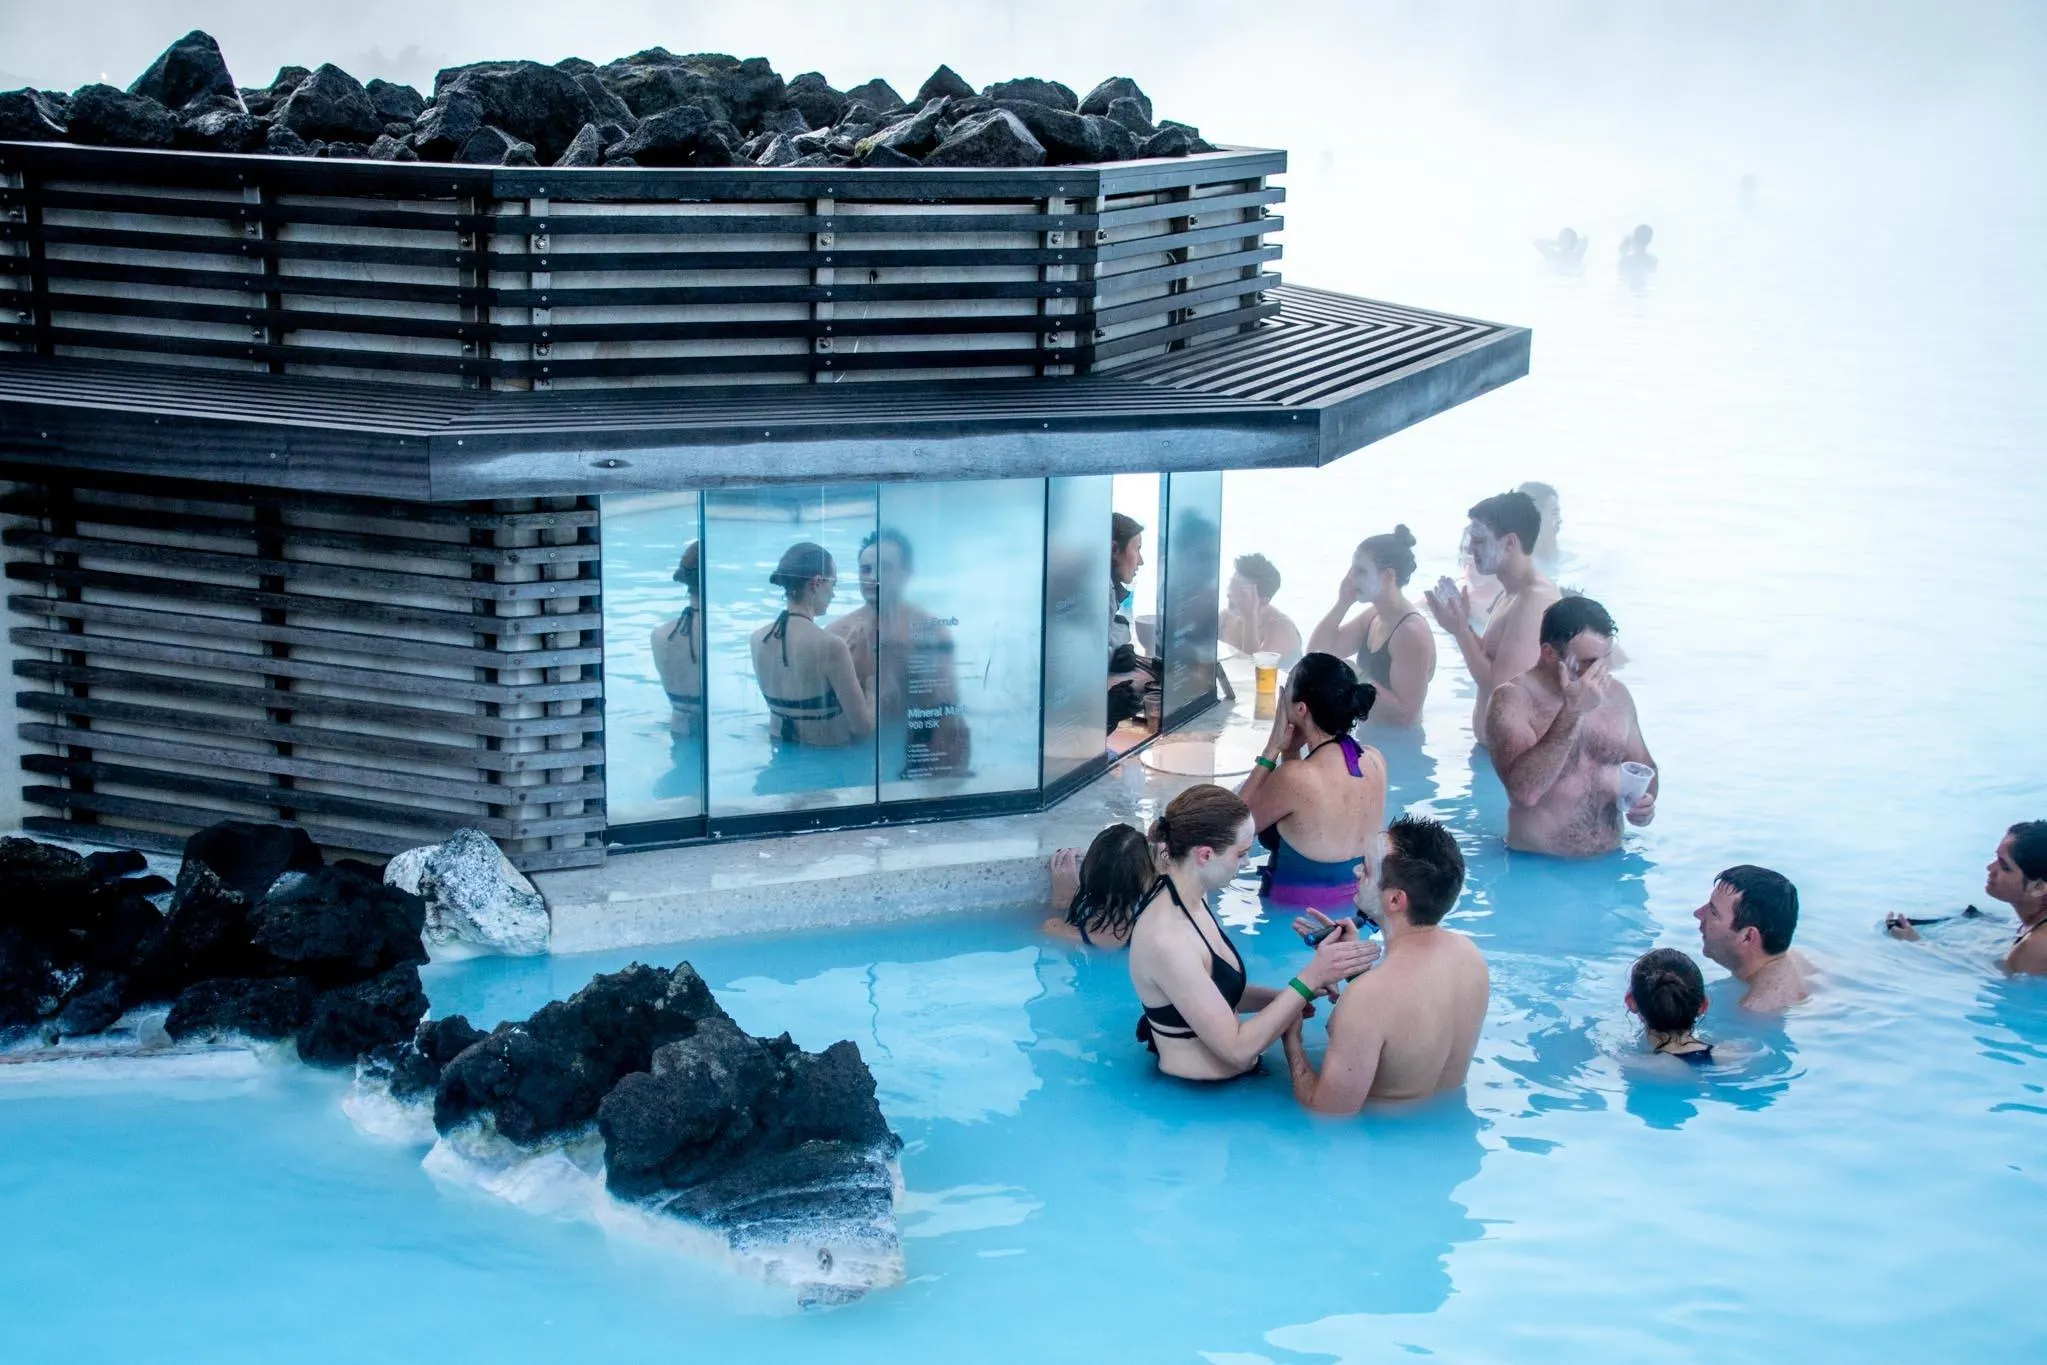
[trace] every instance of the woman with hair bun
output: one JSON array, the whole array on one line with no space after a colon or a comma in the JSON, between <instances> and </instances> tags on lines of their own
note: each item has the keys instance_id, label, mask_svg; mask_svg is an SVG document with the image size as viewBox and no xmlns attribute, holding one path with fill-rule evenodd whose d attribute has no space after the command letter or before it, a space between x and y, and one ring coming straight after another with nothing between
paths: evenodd
<instances>
[{"instance_id":1,"label":"woman with hair bun","mask_svg":"<svg viewBox=\"0 0 2047 1365\"><path fill-rule=\"evenodd\" d=\"M1359 680L1349 663L1326 652L1306 654L1292 671L1278 699L1272 735L1239 791L1256 820L1259 840L1272 852L1262 874L1262 893L1277 904L1328 909L1349 905L1357 894L1360 867L1384 823L1388 776L1382 755L1352 739L1349 731L1375 709L1376 688Z\"/></svg>"},{"instance_id":2,"label":"woman with hair bun","mask_svg":"<svg viewBox=\"0 0 2047 1365\"><path fill-rule=\"evenodd\" d=\"M1340 920L1320 942L1311 960L1282 988L1249 984L1244 961L1207 901L1233 878L1254 840L1252 813L1241 798L1218 786L1203 784L1185 790L1169 804L1149 833L1161 866L1131 933L1130 973L1142 1010L1136 1036L1156 1054L1161 1072L1191 1081L1227 1081L1259 1070L1261 1054L1310 1011L1313 999L1366 969L1379 955L1378 945L1360 942L1352 920Z\"/></svg>"},{"instance_id":3,"label":"woman with hair bun","mask_svg":"<svg viewBox=\"0 0 2047 1365\"><path fill-rule=\"evenodd\" d=\"M832 603L837 577L834 559L822 546L805 541L789 547L768 580L783 591L787 603L772 623L753 632L750 644L757 680L771 715L771 736L783 745L843 746L871 735L876 725L872 701L860 684L847 641L817 625Z\"/></svg>"},{"instance_id":4,"label":"woman with hair bun","mask_svg":"<svg viewBox=\"0 0 2047 1365\"><path fill-rule=\"evenodd\" d=\"M1712 1063L1712 1046L1695 1035L1696 1024L1709 1007L1702 971L1690 957L1679 950L1664 948L1645 953L1632 965L1625 1005L1644 1022L1645 1043L1652 1053L1676 1057L1694 1066Z\"/></svg>"},{"instance_id":5,"label":"woman with hair bun","mask_svg":"<svg viewBox=\"0 0 2047 1365\"><path fill-rule=\"evenodd\" d=\"M1390 533L1368 537L1357 546L1350 571L1339 586L1336 603L1310 635L1309 648L1356 660L1356 667L1377 690L1373 722L1388 726L1410 726L1418 724L1437 662L1434 636L1422 614L1402 592L1416 570L1415 538L1403 523ZM1359 601L1368 605L1353 621L1344 619Z\"/></svg>"}]
</instances>

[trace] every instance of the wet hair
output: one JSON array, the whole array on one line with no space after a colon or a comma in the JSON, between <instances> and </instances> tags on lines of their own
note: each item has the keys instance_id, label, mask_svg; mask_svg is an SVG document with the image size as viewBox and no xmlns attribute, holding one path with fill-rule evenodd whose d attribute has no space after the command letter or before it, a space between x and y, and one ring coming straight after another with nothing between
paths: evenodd
<instances>
[{"instance_id":1,"label":"wet hair","mask_svg":"<svg viewBox=\"0 0 2047 1365\"><path fill-rule=\"evenodd\" d=\"M1394 572L1397 585L1405 587L1417 567L1413 550L1416 539L1405 524L1398 524L1393 532L1369 537L1358 544L1356 553L1366 554L1377 568Z\"/></svg>"},{"instance_id":2,"label":"wet hair","mask_svg":"<svg viewBox=\"0 0 2047 1365\"><path fill-rule=\"evenodd\" d=\"M1455 904L1462 890L1466 864L1453 836L1443 824L1428 817L1402 816L1387 827L1387 851L1380 866L1379 883L1382 889L1403 891L1407 896L1409 921L1419 926L1437 925Z\"/></svg>"},{"instance_id":3,"label":"wet hair","mask_svg":"<svg viewBox=\"0 0 2047 1365\"><path fill-rule=\"evenodd\" d=\"M2047 879L2047 821L2028 821L2015 824L2007 831L2013 838L2012 856L2022 875L2029 880Z\"/></svg>"},{"instance_id":4,"label":"wet hair","mask_svg":"<svg viewBox=\"0 0 2047 1365\"><path fill-rule=\"evenodd\" d=\"M1162 849L1169 860L1181 861L1197 847L1206 846L1221 850L1234 844L1244 822L1251 814L1249 806L1236 794L1214 784L1200 784L1182 791L1154 822L1149 833L1150 841Z\"/></svg>"},{"instance_id":5,"label":"wet hair","mask_svg":"<svg viewBox=\"0 0 2047 1365\"><path fill-rule=\"evenodd\" d=\"M672 576L674 581L695 590L700 585L700 541L693 540L687 544L682 552L678 565Z\"/></svg>"},{"instance_id":6,"label":"wet hair","mask_svg":"<svg viewBox=\"0 0 2047 1365\"><path fill-rule=\"evenodd\" d=\"M1234 562L1234 571L1253 585L1260 599L1266 601L1275 596L1281 585L1281 575L1275 566L1262 554L1252 553L1238 557Z\"/></svg>"},{"instance_id":7,"label":"wet hair","mask_svg":"<svg viewBox=\"0 0 2047 1365\"><path fill-rule=\"evenodd\" d=\"M1119 823L1104 828L1092 841L1080 864L1079 888L1065 918L1067 923L1095 934L1126 937L1144 898L1156 878L1152 845L1143 832L1131 825Z\"/></svg>"},{"instance_id":8,"label":"wet hair","mask_svg":"<svg viewBox=\"0 0 2047 1365\"><path fill-rule=\"evenodd\" d=\"M1610 640L1617 632L1617 627L1607 610L1595 600L1579 592L1561 597L1544 611L1539 628L1539 644L1549 646L1561 655L1578 635L1588 630Z\"/></svg>"},{"instance_id":9,"label":"wet hair","mask_svg":"<svg viewBox=\"0 0 2047 1365\"><path fill-rule=\"evenodd\" d=\"M1535 501L1527 493L1516 490L1488 497L1468 509L1467 515L1503 539L1508 533L1516 536L1524 553L1532 554L1541 532L1541 515Z\"/></svg>"},{"instance_id":10,"label":"wet hair","mask_svg":"<svg viewBox=\"0 0 2047 1365\"><path fill-rule=\"evenodd\" d=\"M1314 724L1326 733L1335 736L1347 734L1355 724L1367 717L1376 700L1377 690L1370 682L1360 682L1350 662L1328 653L1314 652L1303 656L1291 671L1288 686L1289 700L1304 703Z\"/></svg>"},{"instance_id":11,"label":"wet hair","mask_svg":"<svg viewBox=\"0 0 2047 1365\"><path fill-rule=\"evenodd\" d=\"M821 546L808 541L795 543L783 554L775 569L769 576L769 582L793 596L814 578L834 576L836 569L832 556Z\"/></svg>"},{"instance_id":12,"label":"wet hair","mask_svg":"<svg viewBox=\"0 0 2047 1365\"><path fill-rule=\"evenodd\" d=\"M1764 953L1775 956L1789 950L1796 928L1798 913L1798 893L1793 883L1776 871L1753 865L1738 865L1721 872L1715 881L1737 893L1739 897L1731 922L1732 929L1757 928Z\"/></svg>"},{"instance_id":13,"label":"wet hair","mask_svg":"<svg viewBox=\"0 0 2047 1365\"><path fill-rule=\"evenodd\" d=\"M1669 947L1646 952L1634 962L1630 975L1630 994L1646 1027L1661 1032L1686 1032L1694 1027L1706 1000L1705 982L1699 966L1684 952Z\"/></svg>"},{"instance_id":14,"label":"wet hair","mask_svg":"<svg viewBox=\"0 0 2047 1365\"><path fill-rule=\"evenodd\" d=\"M907 573L913 570L913 553L907 538L898 529L885 527L866 535L860 543L860 551L864 553L868 549L885 542L895 547L898 553L900 570Z\"/></svg>"}]
</instances>

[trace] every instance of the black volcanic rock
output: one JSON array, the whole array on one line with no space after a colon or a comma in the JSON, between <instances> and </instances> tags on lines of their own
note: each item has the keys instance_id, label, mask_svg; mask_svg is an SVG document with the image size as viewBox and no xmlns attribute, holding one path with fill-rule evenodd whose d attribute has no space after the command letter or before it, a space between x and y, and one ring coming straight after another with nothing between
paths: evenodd
<instances>
[{"instance_id":1,"label":"black volcanic rock","mask_svg":"<svg viewBox=\"0 0 2047 1365\"><path fill-rule=\"evenodd\" d=\"M762 114L787 102L784 82L763 58L737 59L725 54L695 54L679 57L658 46L598 67L597 76L640 119L684 106L699 106L713 121L723 119L745 134L754 131Z\"/></svg>"},{"instance_id":2,"label":"black volcanic rock","mask_svg":"<svg viewBox=\"0 0 2047 1365\"><path fill-rule=\"evenodd\" d=\"M387 124L394 122L412 123L424 109L425 101L421 93L410 85L390 82L379 78L374 78L365 83L364 90L380 120Z\"/></svg>"},{"instance_id":3,"label":"black volcanic rock","mask_svg":"<svg viewBox=\"0 0 2047 1365\"><path fill-rule=\"evenodd\" d=\"M873 147L883 147L909 158L921 158L934 150L942 139L945 126L949 125L949 98L939 97L912 116L887 127L856 145L856 153L863 156Z\"/></svg>"},{"instance_id":4,"label":"black volcanic rock","mask_svg":"<svg viewBox=\"0 0 2047 1365\"><path fill-rule=\"evenodd\" d=\"M67 133L70 141L90 145L137 148L168 148L174 144L177 122L163 105L147 97L132 95L108 85L91 84L75 92L68 111Z\"/></svg>"},{"instance_id":5,"label":"black volcanic rock","mask_svg":"<svg viewBox=\"0 0 2047 1365\"><path fill-rule=\"evenodd\" d=\"M274 109L274 121L306 140L369 142L382 133L382 121L360 81L330 62L317 68Z\"/></svg>"},{"instance_id":6,"label":"black volcanic rock","mask_svg":"<svg viewBox=\"0 0 2047 1365\"><path fill-rule=\"evenodd\" d=\"M1110 103L1106 117L1123 127L1140 139L1148 137L1157 130L1150 120L1147 104L1140 104L1136 99L1118 98Z\"/></svg>"},{"instance_id":7,"label":"black volcanic rock","mask_svg":"<svg viewBox=\"0 0 2047 1365\"><path fill-rule=\"evenodd\" d=\"M672 971L635 964L620 972L599 976L566 1001L550 1002L525 1022L505 1024L452 1059L443 1070L435 1100L434 1124L443 1134L477 1117L490 1117L501 1136L529 1144L579 1127L595 1117L600 1102L623 1075L649 1068L655 1048L691 1035L704 1020L725 1017L701 979L686 963Z\"/></svg>"},{"instance_id":8,"label":"black volcanic rock","mask_svg":"<svg viewBox=\"0 0 2047 1365\"><path fill-rule=\"evenodd\" d=\"M927 167L1021 167L1042 165L1046 158L1045 149L1014 114L1001 108L965 120L955 126L945 140L923 161Z\"/></svg>"},{"instance_id":9,"label":"black volcanic rock","mask_svg":"<svg viewBox=\"0 0 2047 1365\"><path fill-rule=\"evenodd\" d=\"M884 78L876 77L847 91L846 96L848 103L863 102L884 113L904 107L907 103Z\"/></svg>"},{"instance_id":10,"label":"black volcanic rock","mask_svg":"<svg viewBox=\"0 0 2047 1365\"><path fill-rule=\"evenodd\" d=\"M785 106L765 112L759 123L759 135L770 136L780 134L792 136L808 131L810 126L802 112L794 107Z\"/></svg>"},{"instance_id":11,"label":"black volcanic rock","mask_svg":"<svg viewBox=\"0 0 2047 1365\"><path fill-rule=\"evenodd\" d=\"M864 144L867 149L858 155L857 164L862 167L886 169L915 167L921 164L915 157L907 155L890 146L879 143ZM770 164L764 161L760 164Z\"/></svg>"},{"instance_id":12,"label":"black volcanic rock","mask_svg":"<svg viewBox=\"0 0 2047 1365\"><path fill-rule=\"evenodd\" d=\"M307 68L296 66L280 67L270 86L259 88L242 88L239 93L249 113L260 117L269 116L302 83L312 74Z\"/></svg>"},{"instance_id":13,"label":"black volcanic rock","mask_svg":"<svg viewBox=\"0 0 2047 1365\"><path fill-rule=\"evenodd\" d=\"M149 98L171 110L181 110L196 102L209 101L209 107L241 110L244 104L215 40L203 31L194 30L169 46L129 88L129 93Z\"/></svg>"},{"instance_id":14,"label":"black volcanic rock","mask_svg":"<svg viewBox=\"0 0 2047 1365\"><path fill-rule=\"evenodd\" d=\"M161 946L142 973L152 994L172 995L191 982L211 977L261 974L261 964L249 944L248 899L225 884L205 863L189 857L181 868Z\"/></svg>"},{"instance_id":15,"label":"black volcanic rock","mask_svg":"<svg viewBox=\"0 0 2047 1365\"><path fill-rule=\"evenodd\" d=\"M447 92L424 110L415 123L413 146L422 159L430 161L448 161L454 159L470 139L484 127L484 109L480 98L465 90Z\"/></svg>"},{"instance_id":16,"label":"black volcanic rock","mask_svg":"<svg viewBox=\"0 0 2047 1365\"><path fill-rule=\"evenodd\" d=\"M586 124L553 164L560 167L593 167L601 165L605 143L596 124Z\"/></svg>"},{"instance_id":17,"label":"black volcanic rock","mask_svg":"<svg viewBox=\"0 0 2047 1365\"><path fill-rule=\"evenodd\" d=\"M314 994L307 982L291 978L214 978L193 983L177 996L164 1027L172 1039L207 1039L236 1035L262 1040L277 1040L295 1035L311 1011Z\"/></svg>"},{"instance_id":18,"label":"black volcanic rock","mask_svg":"<svg viewBox=\"0 0 2047 1365\"><path fill-rule=\"evenodd\" d=\"M299 1055L304 1061L333 1065L352 1064L360 1055L413 1037L429 1005L416 966L408 963L365 981L321 992L314 997L308 1016L296 1036Z\"/></svg>"},{"instance_id":19,"label":"black volcanic rock","mask_svg":"<svg viewBox=\"0 0 2047 1365\"><path fill-rule=\"evenodd\" d=\"M1099 159L1105 161L1129 160L1137 158L1141 144L1139 136L1127 127L1113 119L1096 115L1085 115L1085 119L1091 136L1099 147Z\"/></svg>"},{"instance_id":20,"label":"black volcanic rock","mask_svg":"<svg viewBox=\"0 0 2047 1365\"><path fill-rule=\"evenodd\" d=\"M538 164L536 147L494 126L486 125L470 136L453 159L460 163L518 166L533 166Z\"/></svg>"},{"instance_id":21,"label":"black volcanic rock","mask_svg":"<svg viewBox=\"0 0 2047 1365\"><path fill-rule=\"evenodd\" d=\"M175 134L175 146L181 149L236 154L254 152L263 146L270 127L262 120L240 110L212 109L181 119Z\"/></svg>"},{"instance_id":22,"label":"black volcanic rock","mask_svg":"<svg viewBox=\"0 0 2047 1365\"><path fill-rule=\"evenodd\" d=\"M628 158L641 166L722 166L734 164L737 152L726 142L704 109L694 105L683 105L644 118L636 130L618 144L605 150L607 162Z\"/></svg>"},{"instance_id":23,"label":"black volcanic rock","mask_svg":"<svg viewBox=\"0 0 2047 1365\"><path fill-rule=\"evenodd\" d=\"M409 142L386 133L370 145L367 155L370 160L415 162L419 159Z\"/></svg>"},{"instance_id":24,"label":"black volcanic rock","mask_svg":"<svg viewBox=\"0 0 2047 1365\"><path fill-rule=\"evenodd\" d=\"M32 1026L57 1011L81 975L74 969L67 973L59 970L42 947L12 925L0 925L0 1034Z\"/></svg>"},{"instance_id":25,"label":"black volcanic rock","mask_svg":"<svg viewBox=\"0 0 2047 1365\"><path fill-rule=\"evenodd\" d=\"M313 147L287 127L272 124L266 133L261 152L269 155L292 156L310 156L313 152Z\"/></svg>"},{"instance_id":26,"label":"black volcanic rock","mask_svg":"<svg viewBox=\"0 0 2047 1365\"><path fill-rule=\"evenodd\" d=\"M0 93L0 141L61 141L67 139L63 111L43 93L29 87Z\"/></svg>"},{"instance_id":27,"label":"black volcanic rock","mask_svg":"<svg viewBox=\"0 0 2047 1365\"><path fill-rule=\"evenodd\" d=\"M1184 129L1172 126L1162 127L1140 144L1140 156L1147 158L1164 157L1180 157L1189 154L1192 148L1192 141Z\"/></svg>"},{"instance_id":28,"label":"black volcanic rock","mask_svg":"<svg viewBox=\"0 0 2047 1365\"><path fill-rule=\"evenodd\" d=\"M346 861L306 874L284 877L246 911L251 946L274 966L269 974L305 977L319 986L356 981L400 965L424 963L429 958L421 942L426 907L420 897L384 883L378 869Z\"/></svg>"},{"instance_id":29,"label":"black volcanic rock","mask_svg":"<svg viewBox=\"0 0 2047 1365\"><path fill-rule=\"evenodd\" d=\"M1100 160L1104 148L1100 137L1085 118L1039 103L1014 99L999 99L996 104L1017 117L1043 148L1046 161L1051 164L1077 164Z\"/></svg>"},{"instance_id":30,"label":"black volcanic rock","mask_svg":"<svg viewBox=\"0 0 2047 1365\"><path fill-rule=\"evenodd\" d=\"M820 73L808 72L798 76L788 83L785 97L787 105L798 110L812 129L833 126L843 113L848 102L846 95L834 89Z\"/></svg>"},{"instance_id":31,"label":"black volcanic rock","mask_svg":"<svg viewBox=\"0 0 2047 1365\"><path fill-rule=\"evenodd\" d=\"M989 85L980 93L993 100L1024 100L1070 113L1079 113L1078 101L1072 90L1063 84L1034 77L1022 77Z\"/></svg>"},{"instance_id":32,"label":"black volcanic rock","mask_svg":"<svg viewBox=\"0 0 2047 1365\"><path fill-rule=\"evenodd\" d=\"M1083 114L1112 115L1114 102L1121 99L1130 99L1136 103L1146 124L1150 124L1153 118L1152 102L1135 81L1127 77L1112 77L1100 83L1079 103L1078 112Z\"/></svg>"},{"instance_id":33,"label":"black volcanic rock","mask_svg":"<svg viewBox=\"0 0 2047 1365\"><path fill-rule=\"evenodd\" d=\"M942 98L966 98L975 95L976 91L948 65L941 64L924 82L919 88L916 99L923 103Z\"/></svg>"},{"instance_id":34,"label":"black volcanic rock","mask_svg":"<svg viewBox=\"0 0 2047 1365\"><path fill-rule=\"evenodd\" d=\"M95 880L92 869L86 858L70 849L26 838L0 837L0 923L19 922L47 918L51 907L73 905L89 891Z\"/></svg>"},{"instance_id":35,"label":"black volcanic rock","mask_svg":"<svg viewBox=\"0 0 2047 1365\"><path fill-rule=\"evenodd\" d=\"M438 72L434 92L436 103L457 90L475 96L482 108L484 125L509 135L510 140L530 144L532 155L549 164L561 155L583 126L601 117L577 77L558 68L529 61L483 62ZM503 152L493 157L468 156L466 149L460 159L500 162Z\"/></svg>"},{"instance_id":36,"label":"black volcanic rock","mask_svg":"<svg viewBox=\"0 0 2047 1365\"><path fill-rule=\"evenodd\" d=\"M324 866L324 859L306 832L297 826L227 819L191 834L182 850L186 867L195 862L204 864L225 888L253 904L286 872L314 872Z\"/></svg>"},{"instance_id":37,"label":"black volcanic rock","mask_svg":"<svg viewBox=\"0 0 2047 1365\"><path fill-rule=\"evenodd\" d=\"M592 121L598 124L612 123L628 128L636 125L638 118L624 101L603 84L593 69L575 74L575 80L589 101Z\"/></svg>"},{"instance_id":38,"label":"black volcanic rock","mask_svg":"<svg viewBox=\"0 0 2047 1365\"><path fill-rule=\"evenodd\" d=\"M102 1032L120 1018L125 1009L126 982L121 976L105 973L96 973L84 979L67 998L54 1020L55 1031L62 1037L78 1037Z\"/></svg>"}]
</instances>

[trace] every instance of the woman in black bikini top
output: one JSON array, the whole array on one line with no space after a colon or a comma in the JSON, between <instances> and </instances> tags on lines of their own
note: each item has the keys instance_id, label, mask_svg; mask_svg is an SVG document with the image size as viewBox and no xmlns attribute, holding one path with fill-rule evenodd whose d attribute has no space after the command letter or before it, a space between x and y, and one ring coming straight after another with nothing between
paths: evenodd
<instances>
[{"instance_id":1,"label":"woman in black bikini top","mask_svg":"<svg viewBox=\"0 0 2047 1365\"><path fill-rule=\"evenodd\" d=\"M1656 949L1639 957L1630 971L1630 986L1624 1003L1644 1021L1645 1043L1652 1052L1675 1057L1695 1066L1712 1062L1712 1046L1694 1035L1697 1022L1707 1010L1708 1003L1702 971L1688 955L1676 949Z\"/></svg>"},{"instance_id":2,"label":"woman in black bikini top","mask_svg":"<svg viewBox=\"0 0 2047 1365\"><path fill-rule=\"evenodd\" d=\"M1257 1069L1262 1053L1305 1013L1314 996L1365 969L1376 955L1357 939L1354 925L1347 919L1325 938L1301 973L1279 989L1249 984L1243 958L1208 906L1207 898L1231 880L1256 838L1249 809L1238 796L1220 787L1202 784L1179 794L1155 824L1150 837L1159 850L1162 870L1139 913L1131 938L1131 975L1142 1011L1137 1035L1157 1056L1161 1072L1192 1081L1230 1080ZM1178 913L1162 908L1167 900Z\"/></svg>"},{"instance_id":3,"label":"woman in black bikini top","mask_svg":"<svg viewBox=\"0 0 2047 1365\"><path fill-rule=\"evenodd\" d=\"M769 581L784 591L788 603L771 624L754 632L750 644L758 684L772 718L771 732L780 743L826 746L843 746L871 734L875 727L874 705L857 678L850 649L844 640L820 628L816 619L829 609L838 577L830 553L812 542L798 542L785 553Z\"/></svg>"},{"instance_id":4,"label":"woman in black bikini top","mask_svg":"<svg viewBox=\"0 0 2047 1365\"><path fill-rule=\"evenodd\" d=\"M1404 524L1391 533L1367 538L1354 551L1352 567L1339 589L1335 607L1313 628L1307 649L1355 659L1358 670L1379 691L1371 719L1378 726L1410 726L1419 722L1435 667L1435 637L1402 591L1416 569L1413 535ZM1360 601L1368 608L1352 620L1344 619Z\"/></svg>"}]
</instances>

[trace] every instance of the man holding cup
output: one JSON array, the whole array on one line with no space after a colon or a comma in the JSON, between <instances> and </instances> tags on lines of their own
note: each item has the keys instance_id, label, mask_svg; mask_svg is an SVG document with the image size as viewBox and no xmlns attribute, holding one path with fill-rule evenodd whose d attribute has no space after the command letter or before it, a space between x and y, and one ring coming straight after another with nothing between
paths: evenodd
<instances>
[{"instance_id":1,"label":"man holding cup","mask_svg":"<svg viewBox=\"0 0 2047 1365\"><path fill-rule=\"evenodd\" d=\"M1641 734L1635 706L1626 686L1607 672L1616 626L1602 605L1585 596L1566 596L1546 608L1541 619L1536 666L1495 689L1485 718L1488 749L1510 799L1507 841L1510 848L1564 857L1589 857L1617 850L1623 835L1622 819L1641 827L1653 821L1660 780Z\"/></svg>"}]
</instances>

